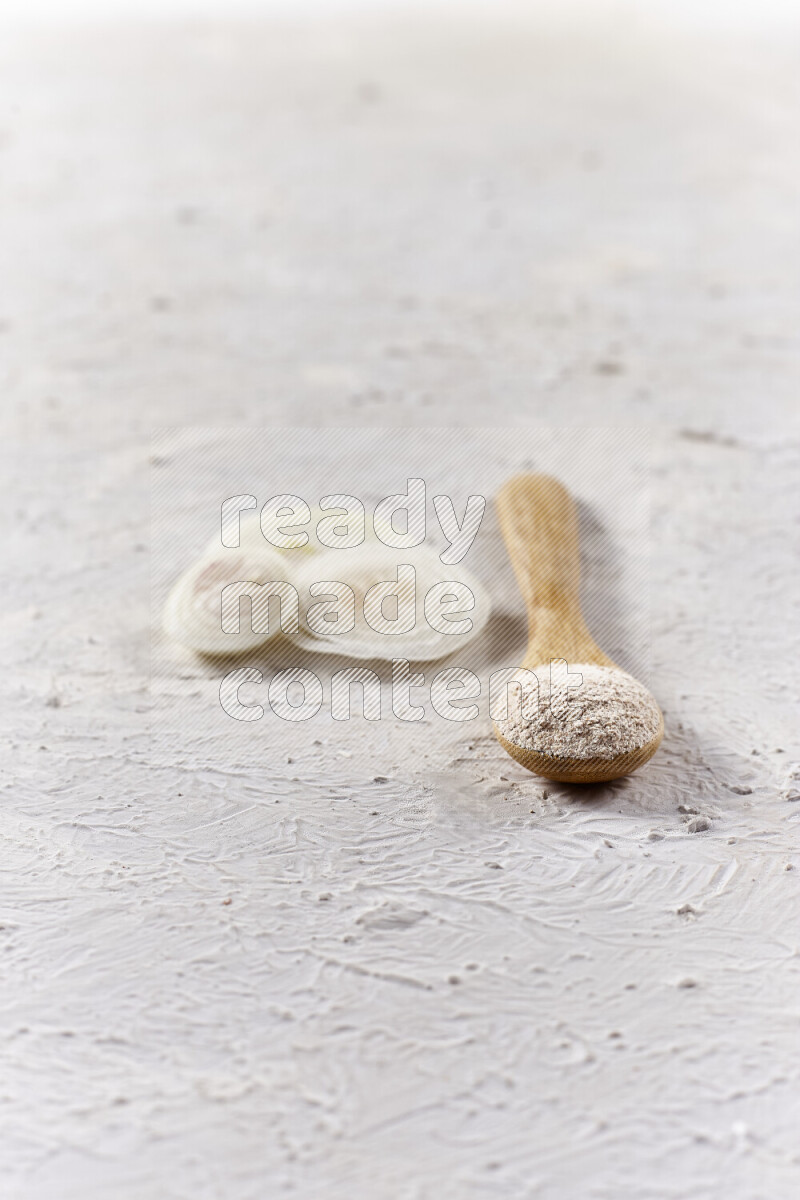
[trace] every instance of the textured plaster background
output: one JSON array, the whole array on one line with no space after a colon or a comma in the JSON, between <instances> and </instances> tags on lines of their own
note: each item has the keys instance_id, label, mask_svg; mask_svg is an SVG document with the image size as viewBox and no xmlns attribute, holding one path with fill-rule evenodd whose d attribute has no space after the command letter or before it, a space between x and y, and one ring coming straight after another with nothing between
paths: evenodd
<instances>
[{"instance_id":1,"label":"textured plaster background","mask_svg":"<svg viewBox=\"0 0 800 1200\"><path fill-rule=\"evenodd\" d=\"M797 727L798 49L792 30L684 32L639 8L636 20L507 15L270 17L248 23L73 24L5 34L0 45L0 339L6 539L2 613L4 669L0 1017L3 1192L7 1197L232 1200L289 1195L337 1200L788 1198L797 1195L800 1064ZM667 715L664 748L638 776L592 793L536 781L503 756L485 728L439 744L427 729L382 723L378 734L290 731L256 763L213 763L218 748L189 727L181 739L151 730L149 566L150 431L158 425L648 425L652 434L651 684Z\"/></svg>"}]
</instances>

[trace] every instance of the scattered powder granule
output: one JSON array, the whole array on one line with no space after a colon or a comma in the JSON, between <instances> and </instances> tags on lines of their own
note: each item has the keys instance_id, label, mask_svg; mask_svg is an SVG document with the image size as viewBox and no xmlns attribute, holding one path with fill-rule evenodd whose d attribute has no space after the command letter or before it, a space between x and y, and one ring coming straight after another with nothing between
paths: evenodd
<instances>
[{"instance_id":1,"label":"scattered powder granule","mask_svg":"<svg viewBox=\"0 0 800 1200\"><path fill-rule=\"evenodd\" d=\"M610 759L645 746L657 736L661 727L661 713L653 697L641 683L622 670L593 664L561 664L559 669L555 663L535 667L532 673L538 681L538 699L536 695L536 683L523 668L514 673L509 684L507 712L493 716L497 729L507 741L548 756L578 759Z\"/></svg>"}]
</instances>

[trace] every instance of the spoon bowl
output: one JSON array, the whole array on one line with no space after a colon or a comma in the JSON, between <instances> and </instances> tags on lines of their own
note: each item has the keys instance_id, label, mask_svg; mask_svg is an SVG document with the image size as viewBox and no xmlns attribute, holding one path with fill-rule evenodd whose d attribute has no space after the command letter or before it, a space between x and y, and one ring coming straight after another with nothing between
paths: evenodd
<instances>
[{"instance_id":1,"label":"spoon bowl","mask_svg":"<svg viewBox=\"0 0 800 1200\"><path fill-rule=\"evenodd\" d=\"M640 748L618 755L611 759L595 757L582 759L549 755L525 748L507 740L495 726L495 737L510 756L531 772L554 781L576 783L595 783L608 782L634 772L651 758L658 748L663 737L663 716L658 733L647 743Z\"/></svg>"}]
</instances>

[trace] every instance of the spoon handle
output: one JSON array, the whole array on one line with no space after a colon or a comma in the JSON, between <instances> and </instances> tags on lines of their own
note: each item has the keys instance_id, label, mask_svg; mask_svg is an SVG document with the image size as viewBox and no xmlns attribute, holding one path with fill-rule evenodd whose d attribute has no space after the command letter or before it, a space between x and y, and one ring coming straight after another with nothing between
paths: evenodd
<instances>
[{"instance_id":1,"label":"spoon handle","mask_svg":"<svg viewBox=\"0 0 800 1200\"><path fill-rule=\"evenodd\" d=\"M591 638L581 614L579 596L580 567L577 510L566 489L553 478L539 474L515 476L501 488L496 501L501 529L516 577L526 605L529 627L529 646L523 665L533 667L556 659L614 665Z\"/></svg>"}]
</instances>

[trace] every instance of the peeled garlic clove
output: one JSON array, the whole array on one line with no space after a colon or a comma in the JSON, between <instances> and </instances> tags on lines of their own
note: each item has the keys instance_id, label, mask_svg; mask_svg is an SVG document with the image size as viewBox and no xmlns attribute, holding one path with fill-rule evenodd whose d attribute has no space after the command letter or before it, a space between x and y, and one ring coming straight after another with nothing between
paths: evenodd
<instances>
[{"instance_id":1,"label":"peeled garlic clove","mask_svg":"<svg viewBox=\"0 0 800 1200\"><path fill-rule=\"evenodd\" d=\"M222 627L222 593L227 585L239 583L261 583L284 580L290 582L285 558L265 543L258 547L253 541L234 550L220 547L218 538L213 549L208 551L177 581L166 602L163 618L164 630L170 637L197 652L209 654L239 654L263 643L278 630L277 619L270 627L269 632L253 632L249 617L249 605L242 604L239 633L224 633ZM234 605L238 602L236 596L228 596L227 602Z\"/></svg>"},{"instance_id":2,"label":"peeled garlic clove","mask_svg":"<svg viewBox=\"0 0 800 1200\"><path fill-rule=\"evenodd\" d=\"M353 549L322 551L293 565L293 581L300 595L301 629L288 637L302 649L363 659L405 658L414 661L436 660L459 650L481 632L490 614L489 594L473 574L463 568L443 565L435 553L423 546L401 551L372 541ZM406 614L411 618L403 632L393 632L391 619L382 624L381 590L368 594L378 584L395 581L397 615ZM452 606L448 617L442 618L436 591L443 600L452 590L445 585L454 583L461 602ZM406 571L398 572L398 567L413 567L413 576ZM325 609L328 618L337 615L338 621L327 624ZM346 588L354 594L354 604L348 599ZM431 594L428 613L425 599ZM345 586L326 588L325 583ZM329 598L338 595L335 605ZM374 627L383 624L386 632ZM326 628L341 630L327 633Z\"/></svg>"}]
</instances>

